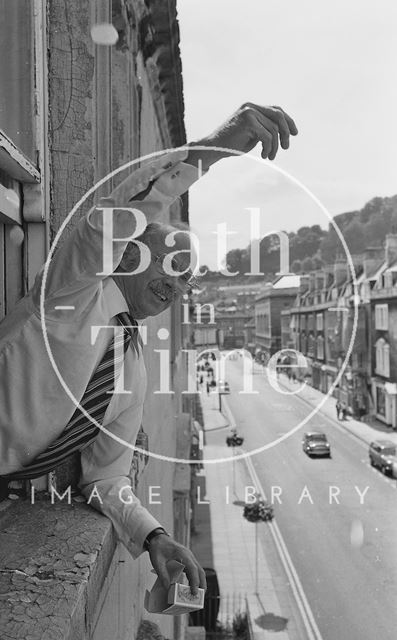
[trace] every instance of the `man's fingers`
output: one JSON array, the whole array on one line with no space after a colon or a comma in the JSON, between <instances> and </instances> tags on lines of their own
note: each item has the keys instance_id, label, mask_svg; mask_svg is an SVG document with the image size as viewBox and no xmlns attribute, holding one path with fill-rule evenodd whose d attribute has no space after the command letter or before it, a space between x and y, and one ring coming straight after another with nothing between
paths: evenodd
<instances>
[{"instance_id":1,"label":"man's fingers","mask_svg":"<svg viewBox=\"0 0 397 640\"><path fill-rule=\"evenodd\" d=\"M195 595L198 593L198 587L205 589L207 588L205 572L196 560L193 555L194 554L189 554L189 556L185 555L180 559L185 566L184 570L188 579L192 594Z\"/></svg>"},{"instance_id":2,"label":"man's fingers","mask_svg":"<svg viewBox=\"0 0 397 640\"><path fill-rule=\"evenodd\" d=\"M276 107L257 107L257 111L261 114L261 116L274 123L277 129L278 135L279 133L281 147L284 149L289 149L289 137L291 132L286 118L283 110ZM278 148L278 141L277 146Z\"/></svg>"},{"instance_id":3,"label":"man's fingers","mask_svg":"<svg viewBox=\"0 0 397 640\"><path fill-rule=\"evenodd\" d=\"M199 578L200 582L199 583L199 587L206 590L207 589L207 585L205 572L201 566L199 564L198 566Z\"/></svg>"},{"instance_id":4,"label":"man's fingers","mask_svg":"<svg viewBox=\"0 0 397 640\"><path fill-rule=\"evenodd\" d=\"M176 560L184 565L184 571L188 579L192 595L197 595L199 587L206 589L206 580L205 573L189 549L175 542L172 538L165 536L159 536L154 538L149 548L150 559L155 570L164 587L168 589L170 582L169 576L166 565L169 560Z\"/></svg>"},{"instance_id":5,"label":"man's fingers","mask_svg":"<svg viewBox=\"0 0 397 640\"><path fill-rule=\"evenodd\" d=\"M277 109L282 112L288 125L291 135L296 135L298 134L298 130L296 125L294 121L281 107L274 105L273 104L273 108Z\"/></svg>"},{"instance_id":6,"label":"man's fingers","mask_svg":"<svg viewBox=\"0 0 397 640\"><path fill-rule=\"evenodd\" d=\"M278 150L278 131L275 125L258 111L252 110L247 110L247 115L250 121L250 125L256 136L258 141L262 142L262 150L261 157L265 159L265 158L269 157L270 160L273 160Z\"/></svg>"},{"instance_id":7,"label":"man's fingers","mask_svg":"<svg viewBox=\"0 0 397 640\"><path fill-rule=\"evenodd\" d=\"M187 576L191 591L192 594L195 595L198 593L198 588L200 585L200 580L198 568L197 564L195 562L188 560L184 560L185 567L184 570Z\"/></svg>"},{"instance_id":8,"label":"man's fingers","mask_svg":"<svg viewBox=\"0 0 397 640\"><path fill-rule=\"evenodd\" d=\"M265 117L261 113L260 115L256 116L260 124L264 130L269 132L270 136L270 141L271 145L268 150L263 147L261 156L264 158L268 157L270 161L275 159L279 146L279 131L276 126L273 125L272 121Z\"/></svg>"},{"instance_id":9,"label":"man's fingers","mask_svg":"<svg viewBox=\"0 0 397 640\"><path fill-rule=\"evenodd\" d=\"M168 572L166 568L166 561L158 560L157 559L154 563L152 560L153 567L161 581L164 588L167 589L169 588L170 584L169 576Z\"/></svg>"},{"instance_id":10,"label":"man's fingers","mask_svg":"<svg viewBox=\"0 0 397 640\"><path fill-rule=\"evenodd\" d=\"M257 117L262 116L272 123L277 128L277 132L280 138L280 144L283 149L287 149L289 146L289 139L290 135L296 135L298 132L297 128L292 118L281 108L277 106L265 107L251 103L247 103L241 108L244 110L249 110ZM269 159L274 159L275 155L273 148L273 153L269 154ZM278 147L278 140L277 142L277 149Z\"/></svg>"}]
</instances>

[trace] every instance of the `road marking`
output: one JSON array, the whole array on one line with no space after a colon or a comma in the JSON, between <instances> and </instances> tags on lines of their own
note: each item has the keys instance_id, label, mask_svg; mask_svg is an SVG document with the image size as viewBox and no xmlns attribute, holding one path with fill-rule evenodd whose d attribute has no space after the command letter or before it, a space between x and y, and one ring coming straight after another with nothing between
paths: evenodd
<instances>
[{"instance_id":1,"label":"road marking","mask_svg":"<svg viewBox=\"0 0 397 640\"><path fill-rule=\"evenodd\" d=\"M75 306L71 305L57 305L56 307L55 305L55 310L75 310Z\"/></svg>"},{"instance_id":2,"label":"road marking","mask_svg":"<svg viewBox=\"0 0 397 640\"><path fill-rule=\"evenodd\" d=\"M299 578L278 526L274 519L268 523L270 531L281 561L287 576L304 624L309 640L323 640ZM248 469L254 485L258 493L266 500L266 496L263 488L252 462L251 458L245 458Z\"/></svg>"},{"instance_id":3,"label":"road marking","mask_svg":"<svg viewBox=\"0 0 397 640\"><path fill-rule=\"evenodd\" d=\"M223 408L225 416L229 423L230 424L228 426L232 429L236 428L236 425L235 420L228 403L227 399L223 396Z\"/></svg>"},{"instance_id":4,"label":"road marking","mask_svg":"<svg viewBox=\"0 0 397 640\"><path fill-rule=\"evenodd\" d=\"M203 431L201 428L199 431L199 450L201 450L202 451L204 447L204 436Z\"/></svg>"}]
</instances>

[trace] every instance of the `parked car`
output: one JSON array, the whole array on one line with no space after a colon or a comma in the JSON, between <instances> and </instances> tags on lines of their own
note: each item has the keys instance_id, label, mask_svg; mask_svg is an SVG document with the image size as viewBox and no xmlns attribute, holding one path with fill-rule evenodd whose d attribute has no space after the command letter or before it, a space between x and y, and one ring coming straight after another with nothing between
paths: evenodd
<instances>
[{"instance_id":1,"label":"parked car","mask_svg":"<svg viewBox=\"0 0 397 640\"><path fill-rule=\"evenodd\" d=\"M397 461L397 447L391 440L377 440L370 443L369 450L369 459L371 465L379 468L384 473L392 475Z\"/></svg>"},{"instance_id":2,"label":"parked car","mask_svg":"<svg viewBox=\"0 0 397 640\"><path fill-rule=\"evenodd\" d=\"M305 432L302 442L303 451L309 456L324 456L331 457L331 449L325 433L319 431Z\"/></svg>"}]
</instances>

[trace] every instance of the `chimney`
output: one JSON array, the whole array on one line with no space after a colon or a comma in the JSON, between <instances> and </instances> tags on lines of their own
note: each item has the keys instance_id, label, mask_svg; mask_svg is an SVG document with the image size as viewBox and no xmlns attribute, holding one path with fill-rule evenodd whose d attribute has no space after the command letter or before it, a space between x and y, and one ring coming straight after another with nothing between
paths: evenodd
<instances>
[{"instance_id":1,"label":"chimney","mask_svg":"<svg viewBox=\"0 0 397 640\"><path fill-rule=\"evenodd\" d=\"M340 257L337 257L334 264L334 285L338 287L346 280L348 270L347 269L347 265L346 260Z\"/></svg>"},{"instance_id":2,"label":"chimney","mask_svg":"<svg viewBox=\"0 0 397 640\"><path fill-rule=\"evenodd\" d=\"M332 284L333 280L334 269L334 265L332 264L327 264L322 267L324 275L325 284L324 285L326 289Z\"/></svg>"},{"instance_id":3,"label":"chimney","mask_svg":"<svg viewBox=\"0 0 397 640\"><path fill-rule=\"evenodd\" d=\"M397 259L397 234L387 234L386 237L385 252L385 256L386 262L388 267L392 266Z\"/></svg>"},{"instance_id":4,"label":"chimney","mask_svg":"<svg viewBox=\"0 0 397 640\"><path fill-rule=\"evenodd\" d=\"M369 247L365 250L364 257L364 273L367 278L371 275L380 267L384 260L385 251L383 247Z\"/></svg>"},{"instance_id":5,"label":"chimney","mask_svg":"<svg viewBox=\"0 0 397 640\"><path fill-rule=\"evenodd\" d=\"M321 291L324 287L325 277L325 273L322 271L317 271L315 274L315 290L317 291Z\"/></svg>"},{"instance_id":6,"label":"chimney","mask_svg":"<svg viewBox=\"0 0 397 640\"><path fill-rule=\"evenodd\" d=\"M352 261L356 274L359 269L363 266L364 262L364 258L363 254L351 254L351 257ZM351 269L349 264L348 267L350 273Z\"/></svg>"}]
</instances>

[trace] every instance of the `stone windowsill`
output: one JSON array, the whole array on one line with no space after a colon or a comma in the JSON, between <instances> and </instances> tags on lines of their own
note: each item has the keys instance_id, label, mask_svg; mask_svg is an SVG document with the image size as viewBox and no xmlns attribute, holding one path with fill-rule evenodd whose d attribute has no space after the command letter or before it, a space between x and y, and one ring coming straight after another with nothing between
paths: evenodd
<instances>
[{"instance_id":1,"label":"stone windowsill","mask_svg":"<svg viewBox=\"0 0 397 640\"><path fill-rule=\"evenodd\" d=\"M51 504L49 496L42 496L33 506L28 500L20 500L0 514L0 627L2 640L81 640L90 636L90 625L94 618L95 607L116 546L116 539L110 521L87 505L79 502Z\"/></svg>"}]
</instances>

